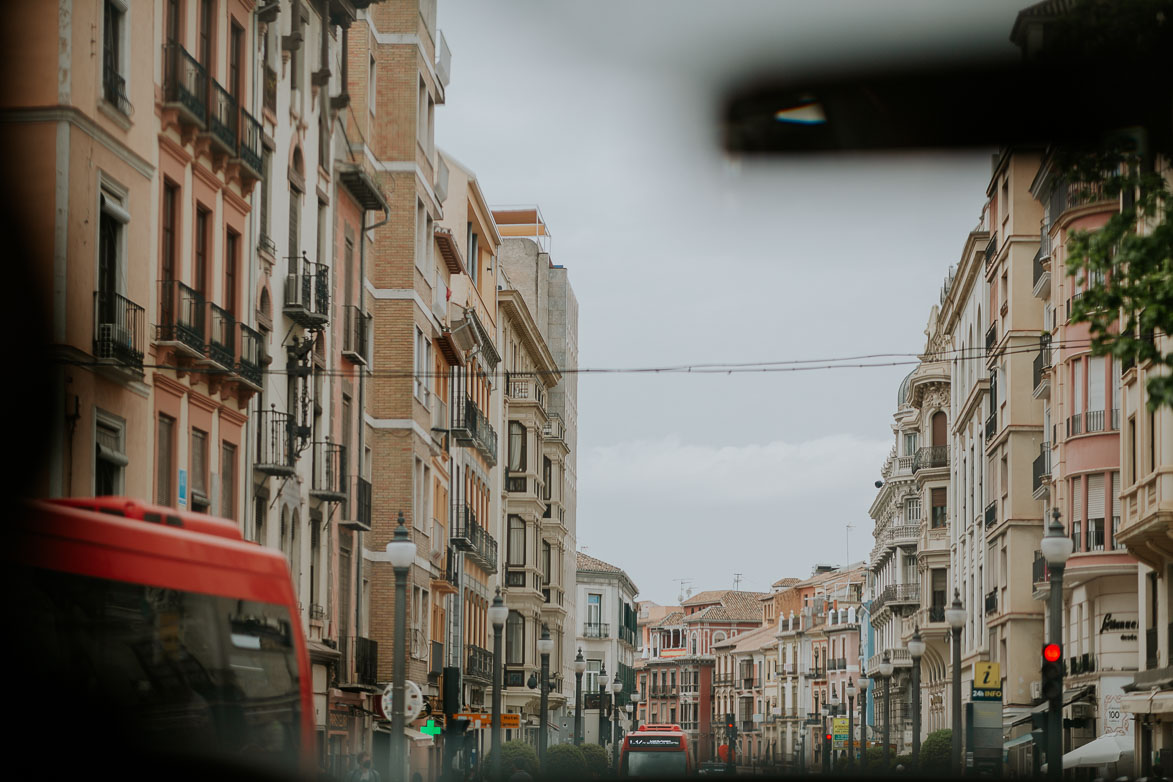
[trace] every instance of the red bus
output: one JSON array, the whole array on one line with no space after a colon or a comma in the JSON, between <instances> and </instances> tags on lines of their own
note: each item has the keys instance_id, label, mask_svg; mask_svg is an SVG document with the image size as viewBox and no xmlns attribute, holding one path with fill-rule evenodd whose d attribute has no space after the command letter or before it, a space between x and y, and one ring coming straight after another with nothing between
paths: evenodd
<instances>
[{"instance_id":1,"label":"red bus","mask_svg":"<svg viewBox=\"0 0 1173 782\"><path fill-rule=\"evenodd\" d=\"M31 502L15 517L14 544L6 549L10 573L19 572L20 608L32 653L23 675L48 684L69 710L84 713L88 731L103 737L92 740L113 753L140 750L297 774L314 768L314 720L309 659L288 567L283 555L244 540L233 522L115 497Z\"/></svg>"},{"instance_id":2,"label":"red bus","mask_svg":"<svg viewBox=\"0 0 1173 782\"><path fill-rule=\"evenodd\" d=\"M641 725L637 730L626 735L621 746L618 775L630 777L663 776L680 777L692 773L693 767L687 736L678 724L651 724Z\"/></svg>"}]
</instances>

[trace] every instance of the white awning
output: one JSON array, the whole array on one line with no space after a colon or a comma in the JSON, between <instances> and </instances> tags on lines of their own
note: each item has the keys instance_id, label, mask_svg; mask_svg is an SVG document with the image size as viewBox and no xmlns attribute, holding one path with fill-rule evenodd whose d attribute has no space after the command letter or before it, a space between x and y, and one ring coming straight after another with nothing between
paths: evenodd
<instances>
[{"instance_id":1,"label":"white awning","mask_svg":"<svg viewBox=\"0 0 1173 782\"><path fill-rule=\"evenodd\" d=\"M1173 713L1173 690L1154 690L1147 692L1140 692L1125 694L1121 700L1121 707L1122 711L1135 714L1156 714Z\"/></svg>"}]
</instances>

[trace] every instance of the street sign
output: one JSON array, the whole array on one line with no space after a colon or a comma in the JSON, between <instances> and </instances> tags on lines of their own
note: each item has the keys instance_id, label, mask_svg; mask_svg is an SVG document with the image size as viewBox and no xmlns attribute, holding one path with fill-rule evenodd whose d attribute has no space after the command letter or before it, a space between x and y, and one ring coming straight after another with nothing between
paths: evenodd
<instances>
[{"instance_id":1,"label":"street sign","mask_svg":"<svg viewBox=\"0 0 1173 782\"><path fill-rule=\"evenodd\" d=\"M417 684L409 680L404 682L405 690L404 716L407 722L414 720L422 711L424 703L422 692ZM391 720L393 713L393 684L389 683L385 688L379 702L384 719Z\"/></svg>"},{"instance_id":2,"label":"street sign","mask_svg":"<svg viewBox=\"0 0 1173 782\"><path fill-rule=\"evenodd\" d=\"M974 672L973 685L975 689L996 689L1001 690L1002 682L1001 684L1000 663L996 662L974 662Z\"/></svg>"},{"instance_id":3,"label":"street sign","mask_svg":"<svg viewBox=\"0 0 1173 782\"><path fill-rule=\"evenodd\" d=\"M832 719L833 749L846 749L849 729L848 724L848 718L844 717L836 717Z\"/></svg>"},{"instance_id":4,"label":"street sign","mask_svg":"<svg viewBox=\"0 0 1173 782\"><path fill-rule=\"evenodd\" d=\"M461 718L469 720L469 729L491 728L492 724L492 715L487 713L459 713L454 715L455 718ZM500 715L501 721L501 727L505 729L520 729L521 725L520 714L512 713L503 713Z\"/></svg>"},{"instance_id":5,"label":"street sign","mask_svg":"<svg viewBox=\"0 0 1173 782\"><path fill-rule=\"evenodd\" d=\"M983 701L994 701L1001 702L1003 699L1003 693L1001 688L993 689L981 689L975 686L971 690L971 700L976 702Z\"/></svg>"}]
</instances>

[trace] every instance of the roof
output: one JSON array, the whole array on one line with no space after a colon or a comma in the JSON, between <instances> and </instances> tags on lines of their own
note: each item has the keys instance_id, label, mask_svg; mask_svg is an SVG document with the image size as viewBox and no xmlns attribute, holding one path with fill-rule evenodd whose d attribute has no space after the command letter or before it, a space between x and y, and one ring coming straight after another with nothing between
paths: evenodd
<instances>
[{"instance_id":1,"label":"roof","mask_svg":"<svg viewBox=\"0 0 1173 782\"><path fill-rule=\"evenodd\" d=\"M724 649L731 648L735 651L747 651L761 648L770 645L777 640L774 635L774 628L770 626L754 629L713 644L714 649Z\"/></svg>"},{"instance_id":2,"label":"roof","mask_svg":"<svg viewBox=\"0 0 1173 782\"><path fill-rule=\"evenodd\" d=\"M653 628L667 627L681 624L684 617L683 611L675 611L670 613L654 625Z\"/></svg>"},{"instance_id":3,"label":"roof","mask_svg":"<svg viewBox=\"0 0 1173 782\"><path fill-rule=\"evenodd\" d=\"M638 593L638 589L628 574L621 568L588 555L581 551L577 551L576 568L578 572L597 573L617 576L627 581L631 586L633 593Z\"/></svg>"},{"instance_id":4,"label":"roof","mask_svg":"<svg viewBox=\"0 0 1173 782\"><path fill-rule=\"evenodd\" d=\"M799 583L800 579L793 577L787 577L775 582L770 586L777 588L778 587L788 587Z\"/></svg>"},{"instance_id":5,"label":"roof","mask_svg":"<svg viewBox=\"0 0 1173 782\"><path fill-rule=\"evenodd\" d=\"M688 615L683 619L687 624L704 621L745 621L760 622L762 618L762 608L758 601L769 593L750 592L730 590L702 592L684 604L714 604ZM713 594L717 597L708 597Z\"/></svg>"}]
</instances>

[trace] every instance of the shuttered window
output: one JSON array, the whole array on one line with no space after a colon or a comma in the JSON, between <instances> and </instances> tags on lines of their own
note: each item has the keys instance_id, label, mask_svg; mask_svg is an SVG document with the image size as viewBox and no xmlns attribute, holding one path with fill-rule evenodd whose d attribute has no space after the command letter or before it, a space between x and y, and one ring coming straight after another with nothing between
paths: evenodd
<instances>
[{"instance_id":1,"label":"shuttered window","mask_svg":"<svg viewBox=\"0 0 1173 782\"><path fill-rule=\"evenodd\" d=\"M1092 411L1101 411L1105 409L1105 370L1104 357L1096 356L1090 358L1088 377L1088 401L1087 410Z\"/></svg>"},{"instance_id":2,"label":"shuttered window","mask_svg":"<svg viewBox=\"0 0 1173 782\"><path fill-rule=\"evenodd\" d=\"M1087 518L1103 518L1105 514L1105 482L1103 474L1093 474L1088 477L1088 498L1087 507L1088 509Z\"/></svg>"}]
</instances>

